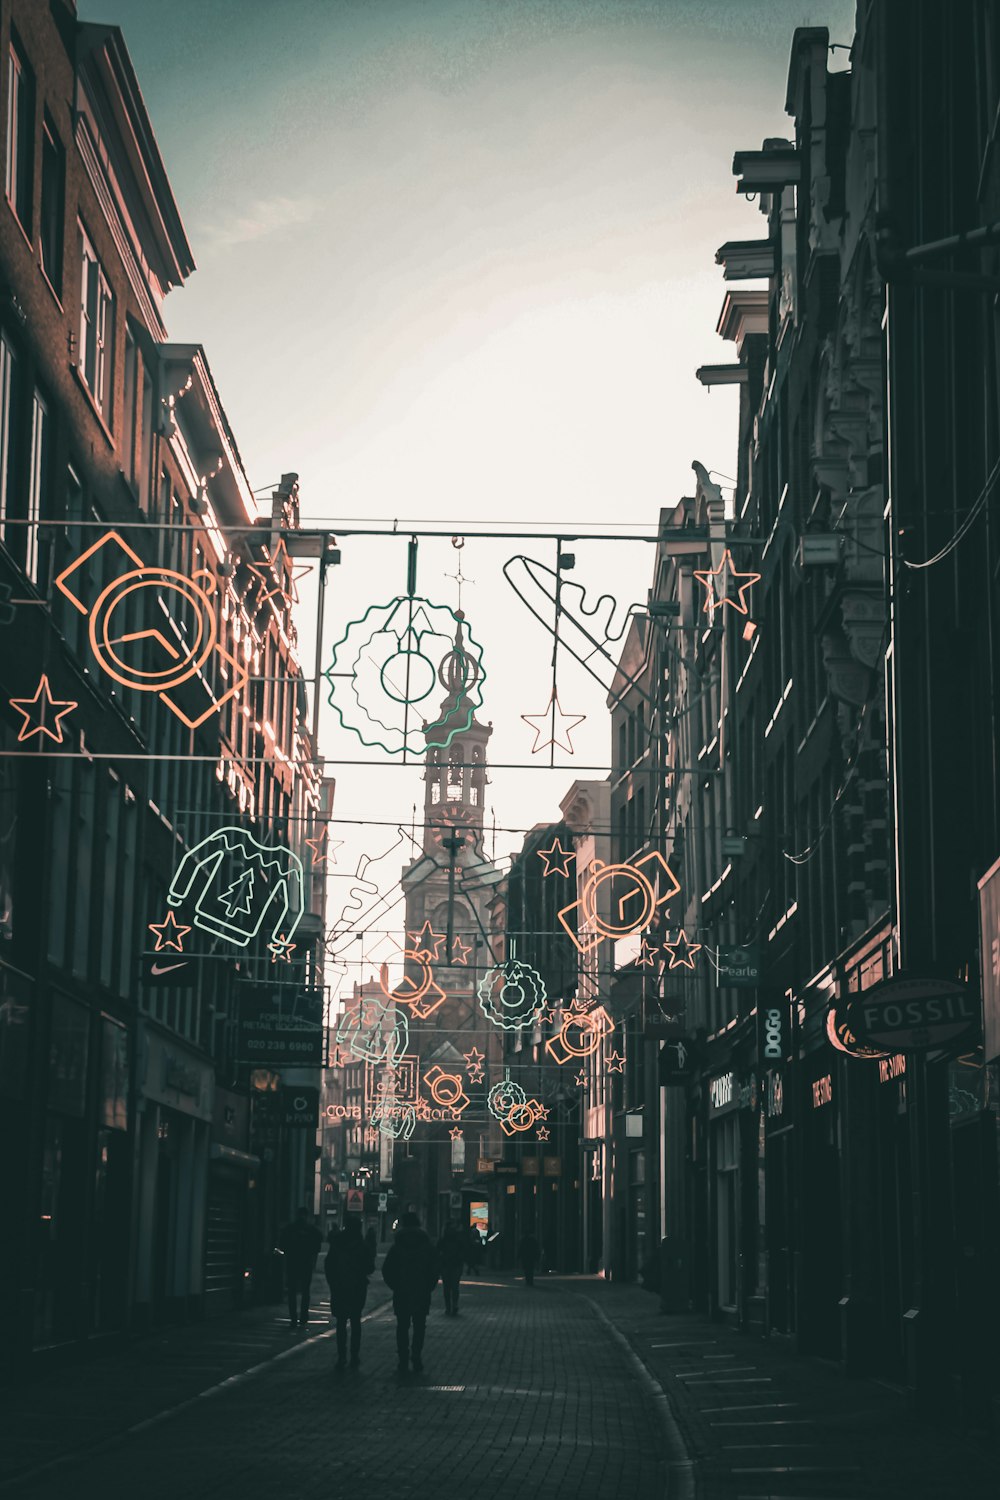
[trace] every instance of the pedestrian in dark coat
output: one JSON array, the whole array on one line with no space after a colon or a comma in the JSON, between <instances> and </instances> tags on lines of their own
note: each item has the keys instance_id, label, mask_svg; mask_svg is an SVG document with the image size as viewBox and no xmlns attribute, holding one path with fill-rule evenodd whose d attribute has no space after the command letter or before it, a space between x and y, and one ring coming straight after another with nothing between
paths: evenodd
<instances>
[{"instance_id":1,"label":"pedestrian in dark coat","mask_svg":"<svg viewBox=\"0 0 1000 1500\"><path fill-rule=\"evenodd\" d=\"M528 1232L522 1237L519 1247L519 1257L524 1273L525 1284L529 1287L533 1286L535 1267L539 1257L540 1251L539 1241L534 1234Z\"/></svg>"},{"instance_id":2,"label":"pedestrian in dark coat","mask_svg":"<svg viewBox=\"0 0 1000 1500\"><path fill-rule=\"evenodd\" d=\"M446 1315L457 1315L460 1281L467 1248L466 1238L456 1223L449 1221L438 1243L437 1248L444 1298Z\"/></svg>"},{"instance_id":3,"label":"pedestrian in dark coat","mask_svg":"<svg viewBox=\"0 0 1000 1500\"><path fill-rule=\"evenodd\" d=\"M347 1330L350 1322L350 1362L353 1369L360 1365L361 1317L367 1294L369 1276L374 1270L375 1258L362 1238L360 1221L350 1218L339 1233L332 1234L324 1268L330 1294L331 1313L336 1322L337 1357L336 1369L344 1369L347 1350Z\"/></svg>"},{"instance_id":4,"label":"pedestrian in dark coat","mask_svg":"<svg viewBox=\"0 0 1000 1500\"><path fill-rule=\"evenodd\" d=\"M397 1326L396 1337L400 1372L406 1371L411 1354L413 1370L418 1373L423 1369L422 1358L426 1321L430 1306L430 1298L439 1278L436 1252L430 1238L420 1226L419 1218L414 1212L407 1212L402 1217L400 1230L384 1261L381 1275L393 1293L393 1305ZM408 1333L412 1323L412 1352Z\"/></svg>"},{"instance_id":5,"label":"pedestrian in dark coat","mask_svg":"<svg viewBox=\"0 0 1000 1500\"><path fill-rule=\"evenodd\" d=\"M483 1252L483 1238L478 1228L473 1225L468 1232L466 1252L466 1260L468 1274L477 1274L482 1260Z\"/></svg>"},{"instance_id":6,"label":"pedestrian in dark coat","mask_svg":"<svg viewBox=\"0 0 1000 1500\"><path fill-rule=\"evenodd\" d=\"M309 1222L309 1210L302 1206L297 1212L296 1219L282 1230L279 1239L279 1248L283 1252L291 1327L305 1328L308 1322L310 1286L322 1240L319 1230Z\"/></svg>"}]
</instances>

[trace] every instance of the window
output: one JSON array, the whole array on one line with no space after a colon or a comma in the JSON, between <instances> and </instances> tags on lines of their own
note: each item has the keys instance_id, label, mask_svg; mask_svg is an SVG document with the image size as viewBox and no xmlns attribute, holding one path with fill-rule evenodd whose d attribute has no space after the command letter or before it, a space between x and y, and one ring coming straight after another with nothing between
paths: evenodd
<instances>
[{"instance_id":1,"label":"window","mask_svg":"<svg viewBox=\"0 0 1000 1500\"><path fill-rule=\"evenodd\" d=\"M25 547L25 569L29 577L37 584L39 576L39 520L43 512L48 486L51 440L50 433L50 419L48 405L40 392L35 390L33 402L31 442L31 455L28 496L28 510Z\"/></svg>"},{"instance_id":2,"label":"window","mask_svg":"<svg viewBox=\"0 0 1000 1500\"><path fill-rule=\"evenodd\" d=\"M6 337L0 333L0 540L5 540L5 521L13 493L14 481L13 443L16 426L14 407L16 396L16 356Z\"/></svg>"},{"instance_id":3,"label":"window","mask_svg":"<svg viewBox=\"0 0 1000 1500\"><path fill-rule=\"evenodd\" d=\"M34 78L18 46L12 40L9 55L7 118L6 191L8 199L26 233L31 236L34 99Z\"/></svg>"},{"instance_id":4,"label":"window","mask_svg":"<svg viewBox=\"0 0 1000 1500\"><path fill-rule=\"evenodd\" d=\"M137 417L136 405L137 387L137 347L131 330L126 328L125 335L123 408L122 406L122 449L123 469L131 484L135 486L137 473L136 454L136 439Z\"/></svg>"},{"instance_id":5,"label":"window","mask_svg":"<svg viewBox=\"0 0 1000 1500\"><path fill-rule=\"evenodd\" d=\"M47 115L43 122L41 176L40 243L42 269L54 291L61 297L62 291L65 181L65 153L61 142Z\"/></svg>"},{"instance_id":6,"label":"window","mask_svg":"<svg viewBox=\"0 0 1000 1500\"><path fill-rule=\"evenodd\" d=\"M114 298L105 274L87 235L82 233L81 319L79 349L79 373L90 391L98 410L110 426L111 386L111 359L114 319Z\"/></svg>"}]
</instances>

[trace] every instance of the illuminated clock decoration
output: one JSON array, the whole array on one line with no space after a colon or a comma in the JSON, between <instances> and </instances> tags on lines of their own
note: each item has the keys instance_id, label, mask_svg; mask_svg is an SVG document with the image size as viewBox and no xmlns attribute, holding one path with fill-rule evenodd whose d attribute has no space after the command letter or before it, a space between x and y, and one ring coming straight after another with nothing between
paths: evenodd
<instances>
[{"instance_id":1,"label":"illuminated clock decoration","mask_svg":"<svg viewBox=\"0 0 1000 1500\"><path fill-rule=\"evenodd\" d=\"M529 1099L524 1102L514 1104L500 1122L501 1128L508 1137L525 1132L533 1127L538 1120L541 1107L538 1100Z\"/></svg>"},{"instance_id":2,"label":"illuminated clock decoration","mask_svg":"<svg viewBox=\"0 0 1000 1500\"><path fill-rule=\"evenodd\" d=\"M423 755L429 748L447 748L455 737L471 727L476 709L482 705L482 686L485 676L481 648L467 631L464 614L420 597L398 596L384 604L370 606L361 619L350 622L343 637L334 645L331 663L324 673L329 685L328 699L344 728L353 731L365 746L382 748L387 754ZM450 695L441 709L423 713L439 683Z\"/></svg>"},{"instance_id":3,"label":"illuminated clock decoration","mask_svg":"<svg viewBox=\"0 0 1000 1500\"><path fill-rule=\"evenodd\" d=\"M435 1104L443 1108L449 1108L458 1119L471 1102L469 1096L465 1093L461 1076L446 1072L436 1063L424 1076L424 1084Z\"/></svg>"},{"instance_id":4,"label":"illuminated clock decoration","mask_svg":"<svg viewBox=\"0 0 1000 1500\"><path fill-rule=\"evenodd\" d=\"M645 929L680 891L680 885L663 855L654 851L641 859L613 864L594 859L577 901L569 904L558 913L558 920L581 953L589 954L605 939L612 940ZM573 912L579 914L577 923L568 920Z\"/></svg>"},{"instance_id":5,"label":"illuminated clock decoration","mask_svg":"<svg viewBox=\"0 0 1000 1500\"><path fill-rule=\"evenodd\" d=\"M478 984L478 997L482 1011L492 1023L505 1031L519 1031L533 1028L544 1008L547 996L543 980L535 969L517 960L515 945L512 941L510 957L504 962L489 969Z\"/></svg>"},{"instance_id":6,"label":"illuminated clock decoration","mask_svg":"<svg viewBox=\"0 0 1000 1500\"><path fill-rule=\"evenodd\" d=\"M595 1053L604 1037L613 1029L613 1024L605 1009L599 1006L587 1011L570 1010L564 1014L559 1032L545 1042L545 1050L557 1064L563 1065L572 1060L578 1061Z\"/></svg>"},{"instance_id":7,"label":"illuminated clock decoration","mask_svg":"<svg viewBox=\"0 0 1000 1500\"><path fill-rule=\"evenodd\" d=\"M434 1013L447 998L447 994L435 981L428 951L422 948L411 948L404 951L403 958L409 970L395 988L389 989L388 966L383 964L380 970L379 984L387 999L397 1004L407 1006L417 1018L425 1019Z\"/></svg>"},{"instance_id":8,"label":"illuminated clock decoration","mask_svg":"<svg viewBox=\"0 0 1000 1500\"><path fill-rule=\"evenodd\" d=\"M716 609L728 606L741 615L748 616L748 607L745 596L746 591L761 578L761 574L753 572L739 572L734 567L731 551L727 548L718 567L713 570L695 570L693 575L706 589L704 612L713 617ZM736 595L730 593L726 579L736 585Z\"/></svg>"}]
</instances>

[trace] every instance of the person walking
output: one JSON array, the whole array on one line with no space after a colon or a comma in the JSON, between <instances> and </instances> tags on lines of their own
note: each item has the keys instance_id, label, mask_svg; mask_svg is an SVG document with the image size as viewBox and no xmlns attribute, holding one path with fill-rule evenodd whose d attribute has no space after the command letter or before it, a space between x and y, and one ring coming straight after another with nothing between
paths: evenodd
<instances>
[{"instance_id":1,"label":"person walking","mask_svg":"<svg viewBox=\"0 0 1000 1500\"><path fill-rule=\"evenodd\" d=\"M477 1274L482 1260L483 1250L483 1239L478 1227L472 1226L469 1230L467 1240L466 1257L467 1273L472 1274Z\"/></svg>"},{"instance_id":2,"label":"person walking","mask_svg":"<svg viewBox=\"0 0 1000 1500\"><path fill-rule=\"evenodd\" d=\"M399 1370L404 1373L412 1356L412 1369L418 1373L423 1370L422 1353L431 1295L439 1279L436 1253L432 1241L421 1227L418 1214L409 1211L403 1214L397 1236L386 1257L382 1269L383 1278L393 1293L393 1308L396 1318L396 1335ZM410 1347L410 1329L412 1323L412 1351Z\"/></svg>"},{"instance_id":3,"label":"person walking","mask_svg":"<svg viewBox=\"0 0 1000 1500\"><path fill-rule=\"evenodd\" d=\"M446 1315L458 1316L458 1304L461 1276L467 1248L466 1240L459 1227L453 1220L449 1220L437 1245L437 1249Z\"/></svg>"},{"instance_id":4,"label":"person walking","mask_svg":"<svg viewBox=\"0 0 1000 1500\"><path fill-rule=\"evenodd\" d=\"M364 1239L366 1247L370 1255L373 1270L375 1265L377 1254L377 1235L374 1227L370 1226L365 1233Z\"/></svg>"},{"instance_id":5,"label":"person walking","mask_svg":"<svg viewBox=\"0 0 1000 1500\"><path fill-rule=\"evenodd\" d=\"M287 1294L291 1327L306 1328L308 1323L310 1286L322 1240L319 1230L311 1223L308 1208L304 1206L298 1209L296 1219L282 1230L279 1239L279 1247L284 1257Z\"/></svg>"},{"instance_id":6,"label":"person walking","mask_svg":"<svg viewBox=\"0 0 1000 1500\"><path fill-rule=\"evenodd\" d=\"M343 1370L346 1361L348 1324L350 1324L350 1362L352 1369L360 1365L361 1316L366 1300L369 1275L374 1271L375 1257L362 1237L360 1220L350 1218L339 1232L331 1234L324 1269L330 1292L331 1315L336 1321L337 1360L336 1369Z\"/></svg>"},{"instance_id":7,"label":"person walking","mask_svg":"<svg viewBox=\"0 0 1000 1500\"><path fill-rule=\"evenodd\" d=\"M529 1231L522 1237L519 1247L519 1257L524 1273L525 1286L532 1287L534 1283L534 1273L540 1250L539 1242L535 1235Z\"/></svg>"}]
</instances>

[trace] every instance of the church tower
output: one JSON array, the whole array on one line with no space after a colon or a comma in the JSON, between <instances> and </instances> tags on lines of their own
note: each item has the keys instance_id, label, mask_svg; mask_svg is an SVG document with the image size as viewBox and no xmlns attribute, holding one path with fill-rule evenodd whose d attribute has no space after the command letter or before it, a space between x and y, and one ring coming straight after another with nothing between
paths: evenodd
<instances>
[{"instance_id":1,"label":"church tower","mask_svg":"<svg viewBox=\"0 0 1000 1500\"><path fill-rule=\"evenodd\" d=\"M446 694L434 721L423 725L427 742L421 848L400 877L405 899L406 975L396 994L409 1011L409 1050L418 1060L425 1104L433 1101L426 1082L442 1072L459 1077L469 1098L459 1121L421 1120L402 1160L395 1154L397 1189L406 1201L417 1204L431 1231L440 1230L449 1213L450 1198L495 1136L495 1122L486 1110L485 1083L500 1066L501 1036L478 1005L477 985L492 965L490 907L503 877L486 853L484 824L488 744L493 727L477 720L471 696L480 670L464 646L464 615L458 610L454 645L440 664L438 675ZM481 1060L470 1077L467 1056L474 1048ZM458 725L448 744L443 728Z\"/></svg>"}]
</instances>

